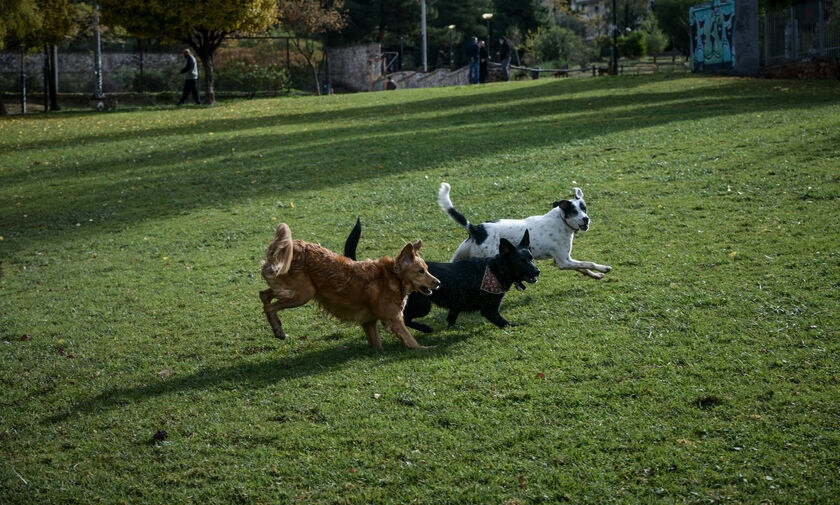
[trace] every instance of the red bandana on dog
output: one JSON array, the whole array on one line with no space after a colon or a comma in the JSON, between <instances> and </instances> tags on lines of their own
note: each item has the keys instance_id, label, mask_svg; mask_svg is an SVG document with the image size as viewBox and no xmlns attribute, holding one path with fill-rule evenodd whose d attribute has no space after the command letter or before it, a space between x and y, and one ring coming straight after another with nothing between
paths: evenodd
<instances>
[{"instance_id":1,"label":"red bandana on dog","mask_svg":"<svg viewBox=\"0 0 840 505\"><path fill-rule=\"evenodd\" d=\"M505 293L505 292L501 284L497 278L493 273L488 265L487 265L482 281L480 289L486 292L493 294L501 294Z\"/></svg>"}]
</instances>

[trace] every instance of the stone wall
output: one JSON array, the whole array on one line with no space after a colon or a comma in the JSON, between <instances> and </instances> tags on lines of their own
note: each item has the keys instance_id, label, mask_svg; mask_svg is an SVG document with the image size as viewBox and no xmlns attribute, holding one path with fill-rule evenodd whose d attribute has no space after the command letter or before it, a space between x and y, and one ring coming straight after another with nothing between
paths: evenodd
<instances>
[{"instance_id":1,"label":"stone wall","mask_svg":"<svg viewBox=\"0 0 840 505\"><path fill-rule=\"evenodd\" d=\"M344 88L349 91L369 91L371 82L382 77L382 65L371 62L379 62L381 51L380 44L376 43L328 49L330 79L333 85Z\"/></svg>"}]
</instances>

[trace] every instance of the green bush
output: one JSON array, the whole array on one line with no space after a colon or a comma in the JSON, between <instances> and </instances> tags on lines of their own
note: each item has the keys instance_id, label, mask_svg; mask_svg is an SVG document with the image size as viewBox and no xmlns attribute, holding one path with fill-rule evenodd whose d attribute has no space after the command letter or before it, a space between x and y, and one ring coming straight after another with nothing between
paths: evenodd
<instances>
[{"instance_id":1,"label":"green bush","mask_svg":"<svg viewBox=\"0 0 840 505\"><path fill-rule=\"evenodd\" d=\"M534 65L549 61L566 63L570 65L582 65L587 63L591 56L591 51L585 44L583 38L570 29L554 26L547 29L539 29L535 32L529 32L523 45L526 52L526 64Z\"/></svg>"},{"instance_id":2,"label":"green bush","mask_svg":"<svg viewBox=\"0 0 840 505\"><path fill-rule=\"evenodd\" d=\"M645 34L645 41L648 55L663 52L668 45L668 37L660 28L656 17L651 13L649 13L642 22L639 27L639 30Z\"/></svg>"},{"instance_id":3,"label":"green bush","mask_svg":"<svg viewBox=\"0 0 840 505\"><path fill-rule=\"evenodd\" d=\"M290 75L286 69L276 64L261 65L240 61L236 61L218 69L215 78L215 86L217 90L247 92L253 94L259 91L270 91L283 93L288 92L290 85Z\"/></svg>"},{"instance_id":4,"label":"green bush","mask_svg":"<svg viewBox=\"0 0 840 505\"><path fill-rule=\"evenodd\" d=\"M638 30L636 30L625 36L618 39L617 44L620 56L630 59L636 59L644 57L647 53L646 36L645 32Z\"/></svg>"}]
</instances>

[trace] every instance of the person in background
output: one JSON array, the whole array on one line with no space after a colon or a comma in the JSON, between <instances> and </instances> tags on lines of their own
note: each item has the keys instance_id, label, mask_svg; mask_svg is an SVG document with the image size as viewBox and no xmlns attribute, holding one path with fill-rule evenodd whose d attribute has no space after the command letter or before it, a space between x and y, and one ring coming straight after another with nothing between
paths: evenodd
<instances>
[{"instance_id":1,"label":"person in background","mask_svg":"<svg viewBox=\"0 0 840 505\"><path fill-rule=\"evenodd\" d=\"M488 70L489 54L484 41L483 40L479 42L479 79L480 83L487 83Z\"/></svg>"},{"instance_id":2,"label":"person in background","mask_svg":"<svg viewBox=\"0 0 840 505\"><path fill-rule=\"evenodd\" d=\"M184 86L182 96L176 105L182 105L187 98L189 94L193 95L196 104L201 105L197 84L198 74L198 69L196 61L189 49L184 49L183 54L186 60L186 66L179 72L186 75L185 76Z\"/></svg>"},{"instance_id":3,"label":"person in background","mask_svg":"<svg viewBox=\"0 0 840 505\"><path fill-rule=\"evenodd\" d=\"M504 37L500 37L499 41L500 45L500 56L501 64L505 81L510 81L510 64L512 49L510 44L508 40Z\"/></svg>"},{"instance_id":4,"label":"person in background","mask_svg":"<svg viewBox=\"0 0 840 505\"><path fill-rule=\"evenodd\" d=\"M479 46L477 37L473 36L465 48L465 52L468 60L469 70L468 79L470 84L479 84Z\"/></svg>"}]
</instances>

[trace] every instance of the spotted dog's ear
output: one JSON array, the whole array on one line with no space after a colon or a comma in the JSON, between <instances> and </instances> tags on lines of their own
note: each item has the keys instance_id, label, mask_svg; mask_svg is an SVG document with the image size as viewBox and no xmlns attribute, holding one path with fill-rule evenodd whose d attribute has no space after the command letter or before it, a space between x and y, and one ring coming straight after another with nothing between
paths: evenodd
<instances>
[{"instance_id":1,"label":"spotted dog's ear","mask_svg":"<svg viewBox=\"0 0 840 505\"><path fill-rule=\"evenodd\" d=\"M560 207L561 209L565 211L569 206L570 205L570 201L566 200L562 200L560 201L556 201L552 204L552 208Z\"/></svg>"},{"instance_id":2,"label":"spotted dog's ear","mask_svg":"<svg viewBox=\"0 0 840 505\"><path fill-rule=\"evenodd\" d=\"M583 193L581 189L576 187L574 189L575 193L575 197L578 199L583 199Z\"/></svg>"}]
</instances>

